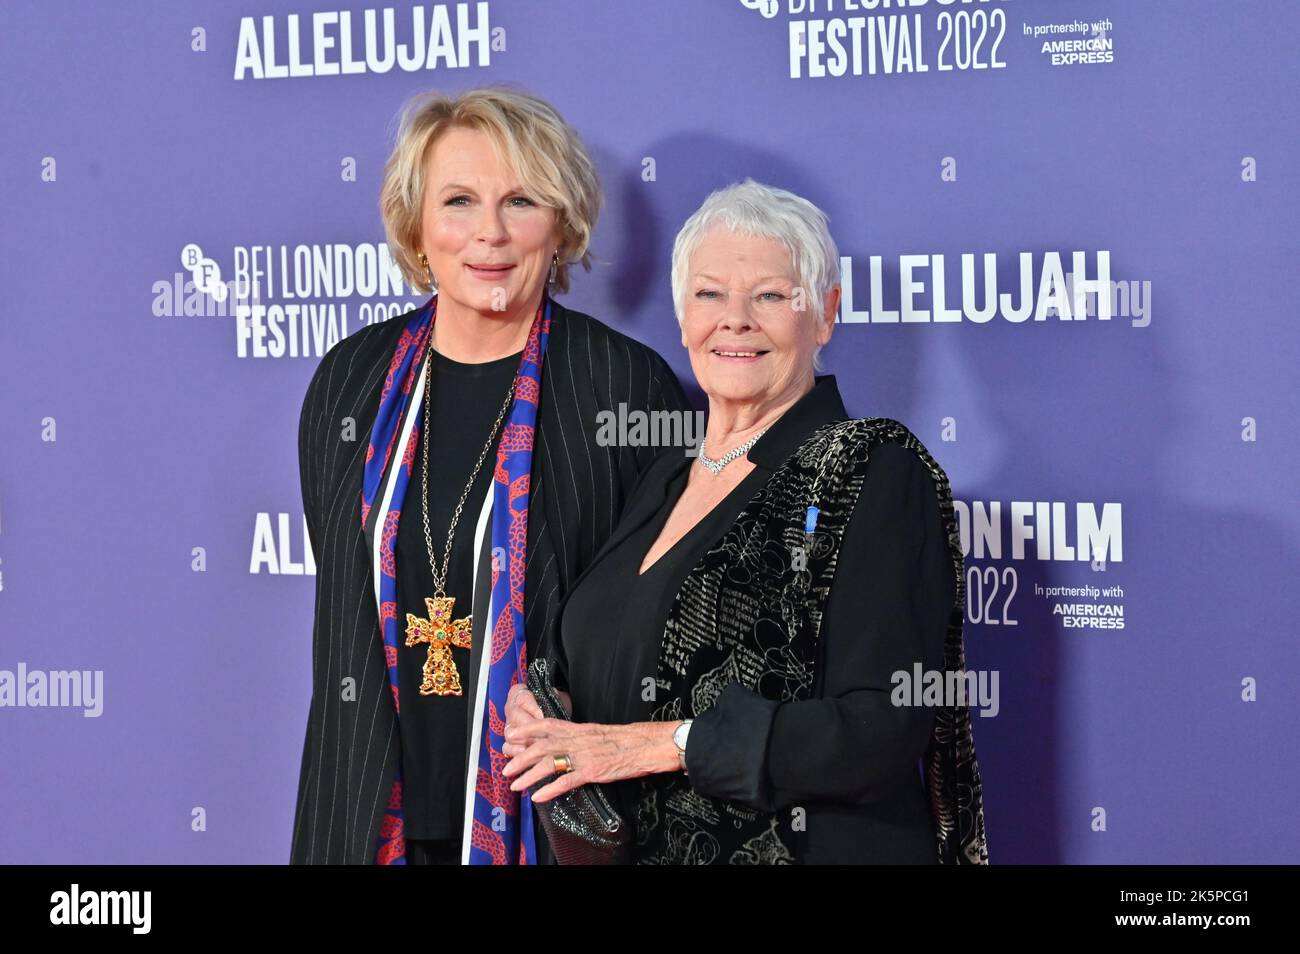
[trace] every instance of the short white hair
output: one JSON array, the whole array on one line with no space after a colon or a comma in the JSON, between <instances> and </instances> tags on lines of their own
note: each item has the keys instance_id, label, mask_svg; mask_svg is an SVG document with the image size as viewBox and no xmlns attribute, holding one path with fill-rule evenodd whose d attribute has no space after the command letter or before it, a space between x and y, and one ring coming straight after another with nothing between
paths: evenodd
<instances>
[{"instance_id":1,"label":"short white hair","mask_svg":"<svg viewBox=\"0 0 1300 954\"><path fill-rule=\"evenodd\" d=\"M828 227L828 216L810 201L789 191L765 185L748 178L712 192L684 224L675 239L672 255L671 282L674 308L679 325L684 319L684 304L690 259L712 227L722 225L734 234L760 237L774 240L789 249L799 286L811 300L811 311L817 321L824 319L824 295L840 282L840 255ZM814 354L814 370L821 371L819 345Z\"/></svg>"}]
</instances>

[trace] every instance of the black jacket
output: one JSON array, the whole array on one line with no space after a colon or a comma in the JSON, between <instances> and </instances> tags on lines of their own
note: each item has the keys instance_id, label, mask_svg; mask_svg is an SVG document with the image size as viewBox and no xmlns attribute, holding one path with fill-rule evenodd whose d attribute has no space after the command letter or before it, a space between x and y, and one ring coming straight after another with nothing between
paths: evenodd
<instances>
[{"instance_id":1,"label":"black jacket","mask_svg":"<svg viewBox=\"0 0 1300 954\"><path fill-rule=\"evenodd\" d=\"M783 703L765 699L734 682L692 725L685 755L691 787L702 794L743 803L767 812L806 809L806 833L800 859L804 863L937 863L936 835L920 765L931 734L935 711L932 707L899 707L891 704L894 672L944 669L943 642L956 596L956 582L934 480L915 452L889 440L872 450L865 480L845 537L822 625L812 699ZM759 469L774 473L819 425L848 417L833 376L818 376L812 389L773 424L747 454ZM607 548L612 548L663 508L668 486L694 459L678 453L662 455L641 479Z\"/></svg>"},{"instance_id":2,"label":"black jacket","mask_svg":"<svg viewBox=\"0 0 1300 954\"><path fill-rule=\"evenodd\" d=\"M410 313L363 328L338 343L323 358L308 387L300 416L299 457L303 502L317 571L312 660L312 697L304 741L291 850L291 863L373 863L378 831L399 757L399 734L386 671L373 585L373 559L361 526L360 501L364 458L382 387L398 339ZM666 410L687 412L691 409L673 372L656 352L594 319L555 303L544 365L531 488L525 590L526 635L530 659L545 650L562 596L611 534L631 488L661 448L650 446L600 446L596 439L599 411Z\"/></svg>"}]
</instances>

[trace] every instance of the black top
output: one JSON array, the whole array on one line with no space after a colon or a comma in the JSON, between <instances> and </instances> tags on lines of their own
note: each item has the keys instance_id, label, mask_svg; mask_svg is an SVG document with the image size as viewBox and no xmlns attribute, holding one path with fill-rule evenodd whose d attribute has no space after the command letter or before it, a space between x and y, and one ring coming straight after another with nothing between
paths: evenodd
<instances>
[{"instance_id":1,"label":"black top","mask_svg":"<svg viewBox=\"0 0 1300 954\"><path fill-rule=\"evenodd\" d=\"M892 704L893 673L943 669L943 643L957 590L935 483L917 453L891 440L872 448L866 476L844 540L819 639L812 698L788 703L766 699L735 683L693 722L685 755L692 788L704 795L739 802L771 813L805 809L805 835L797 857L804 863L936 863L937 843L920 766L933 727L934 708ZM702 554L728 520L714 511L664 559L673 559L657 579L631 580L626 566L637 566L679 497L690 460L666 453L657 458L635 488L620 523L593 565L576 582L563 604L558 679L567 675L578 719L611 723L646 720L647 704L639 702L640 678L656 673L658 641L671 601L694 562L686 551ZM747 455L756 468L720 507L734 518L750 495L788 458L818 425L848 418L833 376L818 376L814 387L769 428ZM582 616L599 605L607 631L600 642ZM657 600L630 592L657 584L669 591ZM632 788L624 782L615 793L623 811Z\"/></svg>"},{"instance_id":2,"label":"black top","mask_svg":"<svg viewBox=\"0 0 1300 954\"><path fill-rule=\"evenodd\" d=\"M290 854L293 864L372 864L402 747L379 629L379 609L375 596L376 542L362 521L364 453L395 352L400 347L413 311L359 328L330 349L311 375L298 417L298 460L304 513L317 569L310 626L310 704L305 718ZM655 351L590 316L554 300L549 341L545 355L530 483L524 630L530 659L541 655L552 638L560 601L609 537L635 483L661 449L646 441L633 446L592 440L601 411L683 411L691 408L673 371ZM339 692L344 679L356 692Z\"/></svg>"},{"instance_id":3,"label":"black top","mask_svg":"<svg viewBox=\"0 0 1300 954\"><path fill-rule=\"evenodd\" d=\"M654 707L653 690L664 624L683 580L710 548L715 545L769 475L756 467L734 489L640 576L639 566L662 530L687 483L690 469L682 469L670 484L663 506L652 518L595 563L578 589L573 590L560 609L559 628L561 645L559 683L570 687L575 721L614 724L649 721ZM619 782L605 787L620 803L621 814L630 818L635 782Z\"/></svg>"},{"instance_id":4,"label":"black top","mask_svg":"<svg viewBox=\"0 0 1300 954\"><path fill-rule=\"evenodd\" d=\"M504 402L524 352L484 363L466 364L433 352L429 377L431 422L425 420L416 450L397 533L398 672L405 836L414 839L461 839L465 792L469 648L451 648L462 686L462 696L419 695L428 644L406 647L407 613L428 618L424 600L435 593L420 501L425 443L429 438L429 525L436 559L443 561L452 514ZM444 592L455 599L454 619L470 615L475 533L483 500L491 484L496 458L496 442L486 456L463 507L456 530Z\"/></svg>"}]
</instances>

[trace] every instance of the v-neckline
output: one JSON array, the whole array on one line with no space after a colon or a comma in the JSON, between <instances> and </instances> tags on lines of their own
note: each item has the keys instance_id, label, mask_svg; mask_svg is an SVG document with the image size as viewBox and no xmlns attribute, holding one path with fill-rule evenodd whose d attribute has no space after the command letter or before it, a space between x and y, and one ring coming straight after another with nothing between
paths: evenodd
<instances>
[{"instance_id":1,"label":"v-neckline","mask_svg":"<svg viewBox=\"0 0 1300 954\"><path fill-rule=\"evenodd\" d=\"M756 465L752 471L743 478L721 499L652 563L642 570L641 565L645 557L645 552L641 553L638 563L637 579L643 579L691 537L719 508L724 506L751 478L761 468ZM685 490L684 485L680 494L678 493L662 522L658 525L650 542L650 547L654 545ZM689 481L689 468L684 472L685 480ZM752 493L748 499L752 499Z\"/></svg>"}]
</instances>

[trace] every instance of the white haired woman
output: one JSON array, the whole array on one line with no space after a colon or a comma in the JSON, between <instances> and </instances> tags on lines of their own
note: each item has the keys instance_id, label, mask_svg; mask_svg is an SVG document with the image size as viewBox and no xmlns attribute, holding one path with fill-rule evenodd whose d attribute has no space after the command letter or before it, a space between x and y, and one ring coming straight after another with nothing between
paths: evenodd
<instances>
[{"instance_id":1,"label":"white haired woman","mask_svg":"<svg viewBox=\"0 0 1300 954\"><path fill-rule=\"evenodd\" d=\"M620 408L686 413L690 407L672 371L655 351L550 297L568 289L571 262L585 264L601 198L595 169L579 137L545 100L509 88L481 88L453 97L430 93L411 101L385 172L380 204L390 250L410 285L435 295L417 309L359 330L329 351L312 377L300 416L299 449L304 507L317 570L312 699L301 765L292 850L293 863L511 863L547 860L545 840L535 842L529 803L511 792L504 777L500 716L517 673L552 631L560 600L611 532L639 474L648 468L657 448L605 446L592 438L600 414Z\"/></svg>"},{"instance_id":2,"label":"white haired woman","mask_svg":"<svg viewBox=\"0 0 1300 954\"><path fill-rule=\"evenodd\" d=\"M507 709L505 773L519 791L568 768L532 796L539 804L586 783L601 783L635 833L631 860L640 863L984 863L986 858L979 776L965 704L894 704L895 674L964 669L962 561L947 477L916 437L894 419L848 417L833 377L815 374L815 353L831 339L840 292L838 255L823 213L804 198L748 180L713 193L683 227L674 246L672 282L682 341L711 412L698 458L664 454L642 478L616 531L563 602L555 656L556 682L567 686L573 721L544 717L530 693L516 688Z\"/></svg>"}]
</instances>

